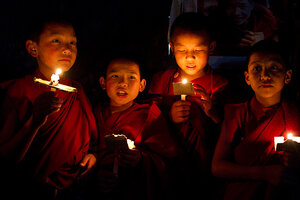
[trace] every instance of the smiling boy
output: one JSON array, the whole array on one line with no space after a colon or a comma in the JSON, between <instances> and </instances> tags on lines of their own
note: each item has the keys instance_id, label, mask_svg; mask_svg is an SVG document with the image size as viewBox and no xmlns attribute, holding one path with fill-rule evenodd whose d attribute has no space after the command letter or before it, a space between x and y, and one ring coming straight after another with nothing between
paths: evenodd
<instances>
[{"instance_id":1,"label":"smiling boy","mask_svg":"<svg viewBox=\"0 0 300 200\"><path fill-rule=\"evenodd\" d=\"M184 13L177 17L171 27L170 36L171 40L170 45L178 66L155 74L151 82L149 93L163 95L163 102L161 106L166 116L170 117L170 126L173 130L172 135L185 153L182 162L182 172L178 173L183 175L182 179L177 179L177 185L181 185L176 191L182 195L181 198L194 198L197 194L199 187L203 188L202 192L213 193L211 190L215 186L211 186L210 164L213 150L219 133L218 125L222 120L222 115L223 107L226 98L225 93L228 83L226 79L216 72L209 66L208 61L209 57L213 52L216 45L211 29L208 18L198 13ZM174 96L173 87L172 83L182 82L183 78L192 83L196 94L188 97L186 101L179 100L179 96Z\"/></svg>"}]
</instances>

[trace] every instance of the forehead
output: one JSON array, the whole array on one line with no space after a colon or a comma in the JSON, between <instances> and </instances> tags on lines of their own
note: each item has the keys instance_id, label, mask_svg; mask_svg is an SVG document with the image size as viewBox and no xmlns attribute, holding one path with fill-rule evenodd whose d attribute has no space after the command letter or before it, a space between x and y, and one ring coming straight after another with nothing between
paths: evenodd
<instances>
[{"instance_id":1,"label":"forehead","mask_svg":"<svg viewBox=\"0 0 300 200\"><path fill-rule=\"evenodd\" d=\"M278 62L282 64L284 64L284 61L280 54L276 53L268 52L256 52L252 53L249 59L249 64L251 64L253 62L267 62L265 61L269 62L274 61L274 62Z\"/></svg>"},{"instance_id":2,"label":"forehead","mask_svg":"<svg viewBox=\"0 0 300 200\"><path fill-rule=\"evenodd\" d=\"M127 73L138 74L139 76L140 72L139 69L139 65L136 63L132 61L128 60L118 59L120 60L115 60L110 63L107 69L107 73L118 72L123 72Z\"/></svg>"},{"instance_id":3,"label":"forehead","mask_svg":"<svg viewBox=\"0 0 300 200\"><path fill-rule=\"evenodd\" d=\"M56 35L62 35L67 36L76 37L76 35L73 26L69 24L55 23L48 23L50 24L46 24L43 30L41 35L47 36Z\"/></svg>"},{"instance_id":4,"label":"forehead","mask_svg":"<svg viewBox=\"0 0 300 200\"><path fill-rule=\"evenodd\" d=\"M210 38L207 32L208 31L203 30L199 31L187 30L181 28L177 28L174 30L173 41L174 43L182 41L188 41L198 43L204 43L208 42Z\"/></svg>"}]
</instances>

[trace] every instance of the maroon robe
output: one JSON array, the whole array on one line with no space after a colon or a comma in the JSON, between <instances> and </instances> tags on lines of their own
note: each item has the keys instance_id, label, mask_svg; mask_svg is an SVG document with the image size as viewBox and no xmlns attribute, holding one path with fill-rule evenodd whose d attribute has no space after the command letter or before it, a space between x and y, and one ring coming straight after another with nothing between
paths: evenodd
<instances>
[{"instance_id":1,"label":"maroon robe","mask_svg":"<svg viewBox=\"0 0 300 200\"><path fill-rule=\"evenodd\" d=\"M46 123L39 129L30 146L27 152L19 152L21 147L13 143L10 147L10 151L4 152L0 152L1 159L9 161L13 169L15 167L27 177L33 179L42 184L49 184L59 189L65 188L71 185L78 174L80 170L79 164L83 157L88 153L90 141L92 137L96 137L97 129L91 106L80 84L71 80L61 80L60 83L78 88L78 92L74 93L69 93L58 90L56 92L57 96L63 101L62 105L59 111L48 116ZM37 96L46 91L50 91L49 87L35 83L34 84L33 77L41 78L46 80L46 78L37 70L35 75L29 75L19 79L1 83L1 89L7 93L4 102L1 113L0 130L0 145L10 140L15 141L18 137L17 133L32 114L32 106ZM25 153L21 160L16 164L16 156L20 154ZM25 142L31 135L27 135L20 139Z\"/></svg>"},{"instance_id":2,"label":"maroon robe","mask_svg":"<svg viewBox=\"0 0 300 200\"><path fill-rule=\"evenodd\" d=\"M133 169L129 169L119 168L119 170L121 197L128 199L162 199L166 194L163 188L166 188L167 180L167 161L175 157L177 153L177 149L175 143L170 136L168 128L159 108L154 104L142 104L134 103L131 107L124 111L110 114L110 109L104 106L98 106L95 110L95 115L100 135L100 149L99 160L103 165L110 166L108 170L112 171L112 164L109 158L112 154L112 152L107 152L103 136L115 133L125 134L127 138L133 140L136 147L142 154L142 158L139 164Z\"/></svg>"},{"instance_id":3,"label":"maroon robe","mask_svg":"<svg viewBox=\"0 0 300 200\"><path fill-rule=\"evenodd\" d=\"M252 100L245 103L229 105L225 107L225 117L222 131L226 131L226 141L230 143L234 146L234 162L247 166L261 166L273 164L281 164L277 153L274 151L274 136L282 136L287 137L287 133L292 132L294 136L299 136L300 132L300 122L299 113L296 107L289 104L285 101L271 108L265 109L258 103L254 96ZM263 181L233 181L228 184L225 194L225 199L288 199L289 191L283 191L281 187L275 187Z\"/></svg>"},{"instance_id":4,"label":"maroon robe","mask_svg":"<svg viewBox=\"0 0 300 200\"><path fill-rule=\"evenodd\" d=\"M181 177L186 181L179 181L189 192L183 192L183 197L186 198L188 193L192 199L198 191L200 184L209 189L211 188L208 183L211 178L210 167L211 160L219 132L218 126L207 116L197 102L198 97L188 96L188 99L191 103L190 119L185 122L180 124L170 124L170 126L178 128L172 130L172 134L185 153L182 163L184 165L181 172L184 177ZM181 98L178 96L174 96L173 89L173 82L181 82L180 69L173 68L165 71L155 74L151 82L149 93L155 94L159 94L163 96L162 106L167 116L173 103ZM196 89L198 84L203 87L209 95L218 110L222 113L223 105L225 102L225 93L228 82L225 78L215 73L208 65L207 73L205 76L192 80L193 85ZM209 193L207 189L202 189L205 190Z\"/></svg>"}]
</instances>

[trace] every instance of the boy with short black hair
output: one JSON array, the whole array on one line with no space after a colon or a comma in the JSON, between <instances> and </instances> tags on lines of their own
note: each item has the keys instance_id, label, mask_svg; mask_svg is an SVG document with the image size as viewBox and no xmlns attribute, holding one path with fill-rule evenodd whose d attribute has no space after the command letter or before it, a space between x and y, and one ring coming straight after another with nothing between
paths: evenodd
<instances>
[{"instance_id":1,"label":"boy with short black hair","mask_svg":"<svg viewBox=\"0 0 300 200\"><path fill-rule=\"evenodd\" d=\"M298 199L296 190L299 186L299 174L300 160L297 152L276 152L274 149L274 137L283 136L286 138L289 132L299 136L300 126L299 111L297 106L291 100L282 96L282 91L286 84L290 83L292 75L292 70L284 58L283 50L275 41L269 40L263 40L253 46L249 55L247 71L245 71L245 82L250 85L255 94L252 99L244 103L226 105L225 110L224 122L222 126L221 134L218 141L212 163L212 171L215 176L230 179L225 192L225 199Z\"/></svg>"},{"instance_id":2,"label":"boy with short black hair","mask_svg":"<svg viewBox=\"0 0 300 200\"><path fill-rule=\"evenodd\" d=\"M166 181L169 166L167 161L175 157L177 152L175 143L170 136L167 124L159 108L153 103L137 103L136 99L140 92L144 91L146 84L146 80L141 77L140 67L136 60L128 57L118 57L111 60L106 71L105 75L101 76L99 80L102 89L105 90L110 102L100 103L94 111L98 126L100 150L99 157L99 166L97 174L97 183L92 185L96 186L95 191L100 193L104 198L113 199L125 198L126 199L160 199L169 198L166 188L169 186ZM125 135L127 139L134 141L135 148L115 152L110 150L105 142L104 137L113 134L117 135L121 134Z\"/></svg>"},{"instance_id":3,"label":"boy with short black hair","mask_svg":"<svg viewBox=\"0 0 300 200\"><path fill-rule=\"evenodd\" d=\"M187 180L179 180L179 185L182 184L182 188L176 191L182 191L182 196L190 195L192 199L197 193L199 187L204 188L203 192L214 193L209 190L215 187L208 184L211 184L210 163L212 154L219 131L217 126L222 120L222 112L225 101L225 90L229 82L219 74L213 71L208 62L209 57L213 52L216 45L212 32L209 18L204 16L199 13L184 13L177 17L172 25L170 33L170 45L178 67L169 69L165 71L155 74L151 82L150 93L162 95L164 99L162 107L166 114L174 124L169 125L175 128L172 134L174 136L185 153L183 160L184 165L180 174L184 174L182 178ZM184 78L188 82L192 82L196 94L187 97L187 101L178 100L178 96L174 96L172 83L182 82Z\"/></svg>"},{"instance_id":4,"label":"boy with short black hair","mask_svg":"<svg viewBox=\"0 0 300 200\"><path fill-rule=\"evenodd\" d=\"M68 93L60 90L50 91L50 87L43 85L34 82L34 77L46 80L50 80L52 75L59 68L64 72L68 71L73 65L76 59L77 53L77 39L72 23L57 18L51 19L40 20L39 30L34 30L31 38L26 41L26 48L29 54L37 60L37 68L35 73L21 78L1 83L1 88L5 93L5 98L3 101L0 124L0 156L6 170L8 170L7 177L0 179L7 181L6 186L13 188L8 188L9 196L19 195L23 198L38 199L56 198L61 194L60 190L66 189L73 184L74 180L82 173L85 168L89 169L95 164L96 160L95 156L89 153L89 146L91 138L96 137L97 130L93 113L89 101L85 95L83 89L79 83L72 80L61 77L60 83L77 88L77 92Z\"/></svg>"}]
</instances>

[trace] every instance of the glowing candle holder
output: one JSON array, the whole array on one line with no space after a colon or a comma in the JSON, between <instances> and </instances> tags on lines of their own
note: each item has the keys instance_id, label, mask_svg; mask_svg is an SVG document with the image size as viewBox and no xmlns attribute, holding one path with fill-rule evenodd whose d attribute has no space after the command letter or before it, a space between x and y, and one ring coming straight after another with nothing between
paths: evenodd
<instances>
[{"instance_id":1,"label":"glowing candle holder","mask_svg":"<svg viewBox=\"0 0 300 200\"><path fill-rule=\"evenodd\" d=\"M287 134L287 138L285 141L283 136L278 137L274 137L274 145L275 151L300 151L300 137L296 136L293 136L292 132Z\"/></svg>"},{"instance_id":2,"label":"glowing candle holder","mask_svg":"<svg viewBox=\"0 0 300 200\"><path fill-rule=\"evenodd\" d=\"M191 95L195 94L193 86L191 82L187 82L186 78L185 80L184 78L182 82L174 83L173 84L173 89L174 95L181 95L181 100L186 100L186 97L187 95Z\"/></svg>"},{"instance_id":3,"label":"glowing candle holder","mask_svg":"<svg viewBox=\"0 0 300 200\"><path fill-rule=\"evenodd\" d=\"M49 87L54 88L54 92L56 88L57 89L67 92L77 92L77 88L76 88L69 86L61 84L59 84L59 74L61 74L61 69L57 69L55 74L52 74L51 79L50 81L44 80L43 79L34 77L34 82L37 83L48 86Z\"/></svg>"}]
</instances>

